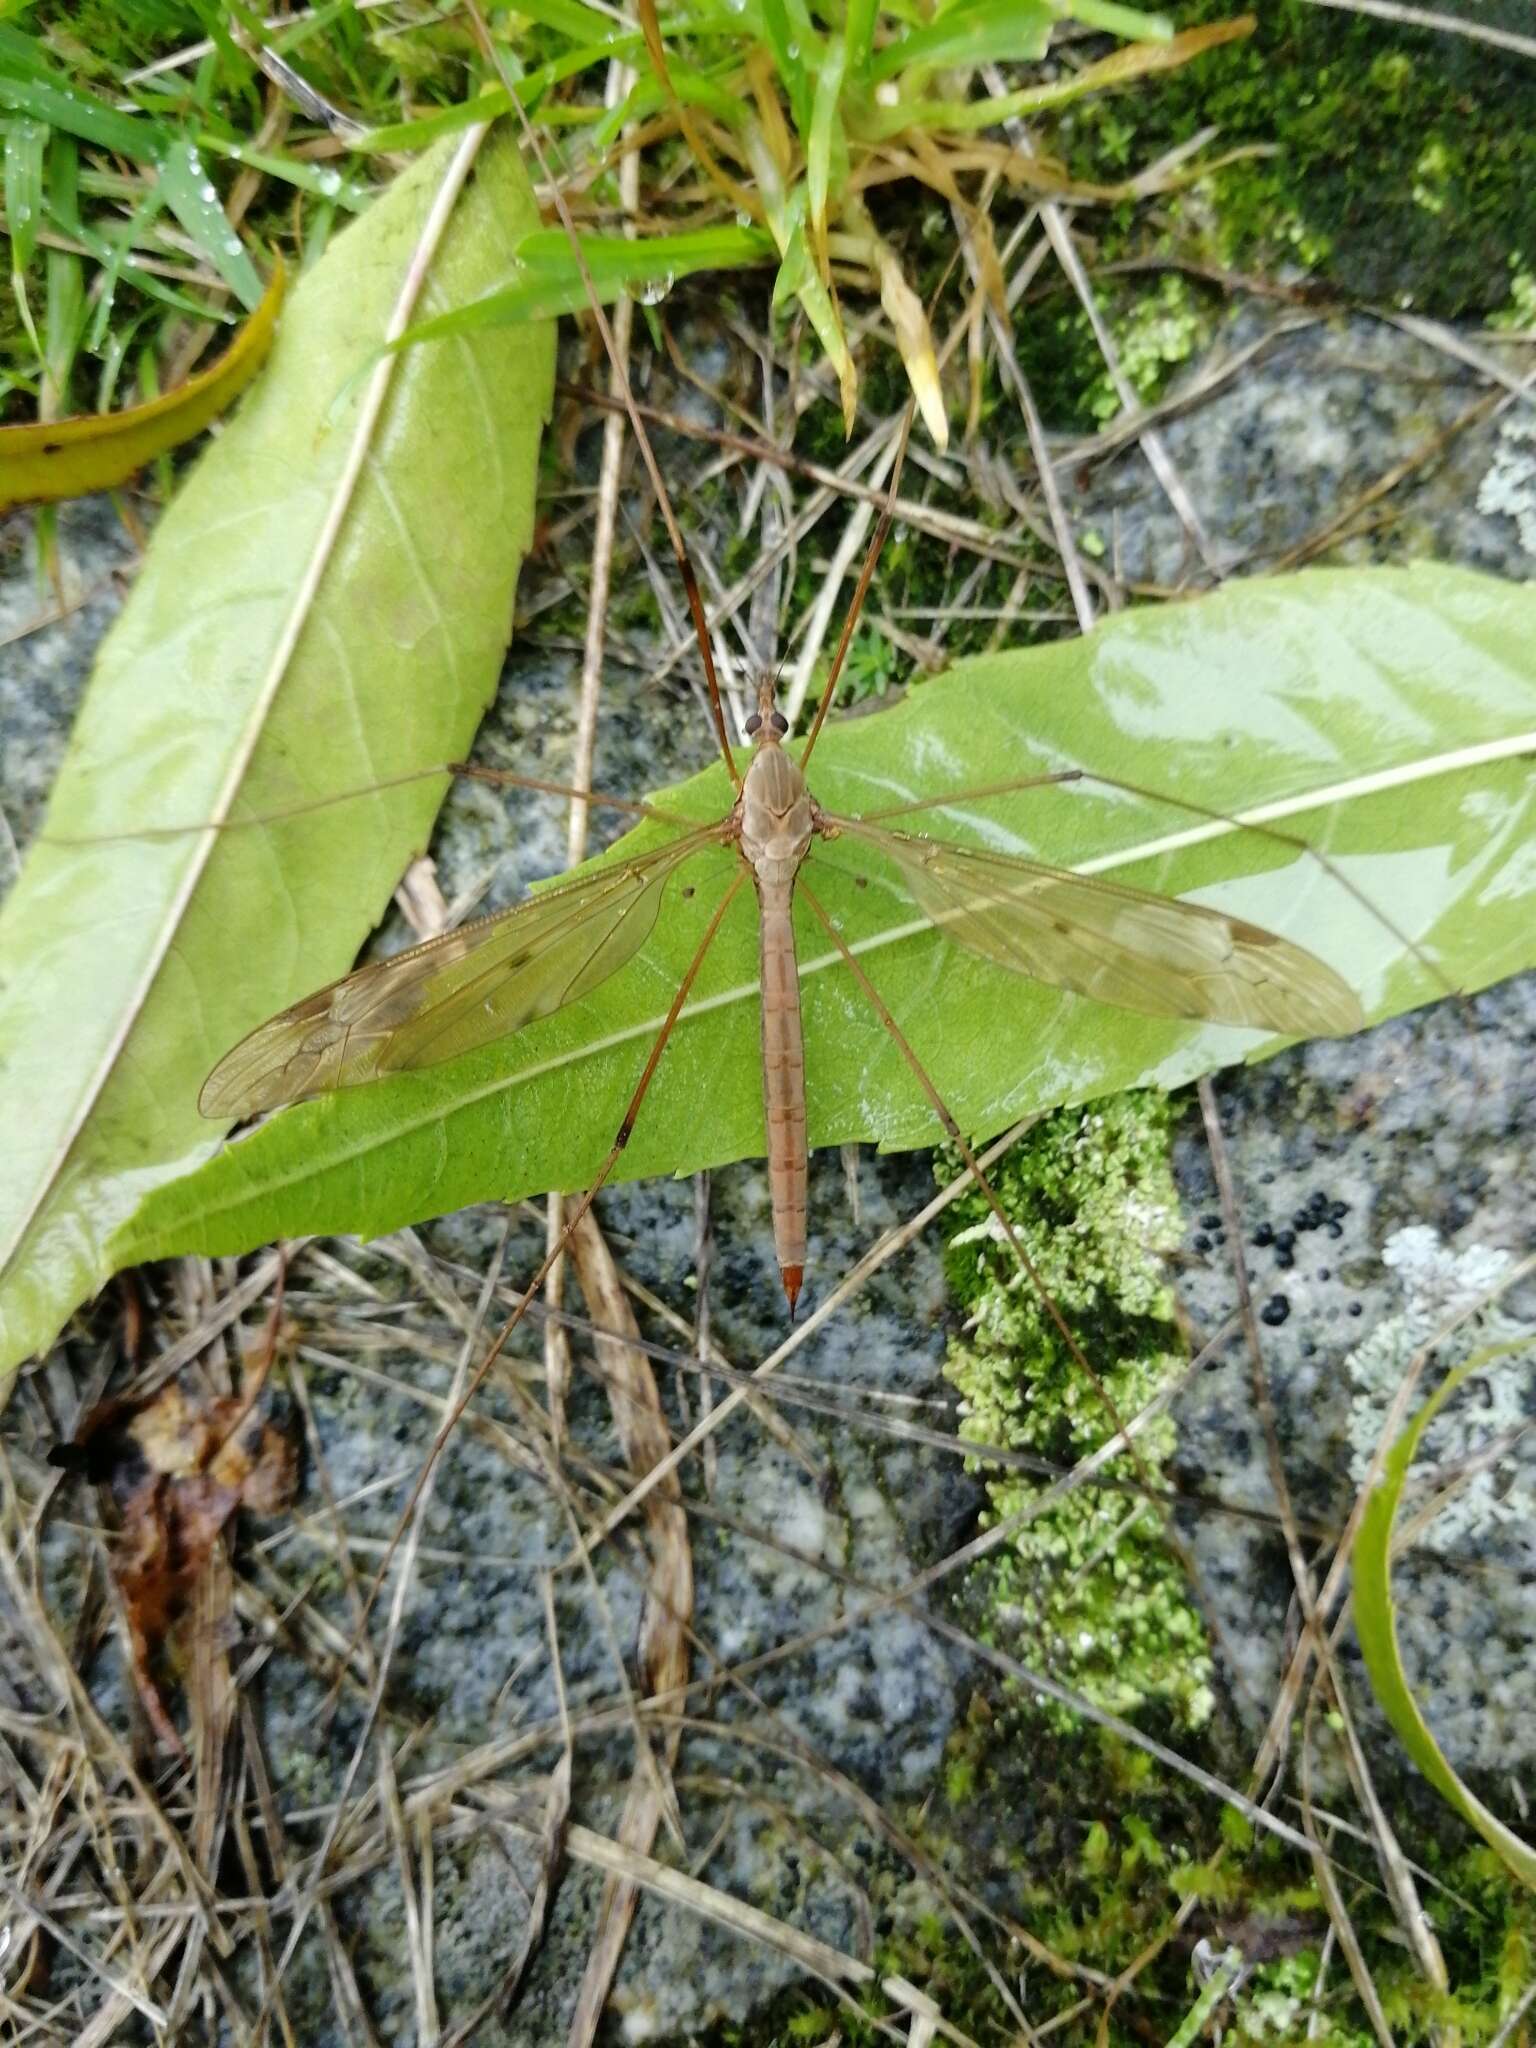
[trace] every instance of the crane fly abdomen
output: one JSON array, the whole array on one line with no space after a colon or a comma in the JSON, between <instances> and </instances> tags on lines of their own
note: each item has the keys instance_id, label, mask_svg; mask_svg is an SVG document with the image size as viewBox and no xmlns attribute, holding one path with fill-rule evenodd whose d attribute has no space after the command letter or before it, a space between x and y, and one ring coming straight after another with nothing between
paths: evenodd
<instances>
[{"instance_id":1,"label":"crane fly abdomen","mask_svg":"<svg viewBox=\"0 0 1536 2048\"><path fill-rule=\"evenodd\" d=\"M752 870L759 903L763 1088L767 1154L776 1255L792 1313L801 1286L806 1252L808 1173L802 1022L792 912L794 881L816 828L816 813L798 763L779 744L784 721L772 709L772 683L766 682L755 729L757 742L738 806L738 842L743 859Z\"/></svg>"},{"instance_id":2,"label":"crane fly abdomen","mask_svg":"<svg viewBox=\"0 0 1536 2048\"><path fill-rule=\"evenodd\" d=\"M759 889L762 1056L766 1144L776 1254L792 1314L803 1278L807 1233L808 1165L802 1025L790 892L786 886Z\"/></svg>"}]
</instances>

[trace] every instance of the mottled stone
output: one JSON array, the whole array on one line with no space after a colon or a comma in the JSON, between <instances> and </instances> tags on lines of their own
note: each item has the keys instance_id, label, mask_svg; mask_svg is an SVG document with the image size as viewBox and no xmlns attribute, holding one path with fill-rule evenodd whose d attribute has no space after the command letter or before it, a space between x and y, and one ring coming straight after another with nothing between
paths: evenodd
<instances>
[{"instance_id":1,"label":"mottled stone","mask_svg":"<svg viewBox=\"0 0 1536 2048\"><path fill-rule=\"evenodd\" d=\"M1212 565L1229 575L1269 572L1344 516L1373 486L1404 464L1411 465L1397 488L1363 506L1316 558L1340 567L1432 557L1520 580L1536 575L1536 566L1509 495L1520 484L1523 443L1509 438L1531 401L1514 398L1451 434L1456 422L1490 397L1490 386L1474 369L1382 317L1309 315L1268 302L1247 302L1227 317L1211 349L1187 367L1164 396L1171 403L1198 390L1239 352L1264 345L1235 375L1160 424L1160 433L1209 539ZM1169 589L1210 580L1138 446L1086 470L1064 463L1062 481L1077 530L1103 544L1105 565L1129 582ZM1529 369L1529 353L1485 338L1473 344L1515 376Z\"/></svg>"},{"instance_id":2,"label":"mottled stone","mask_svg":"<svg viewBox=\"0 0 1536 2048\"><path fill-rule=\"evenodd\" d=\"M1227 1072L1215 1084L1241 1222L1241 1247L1199 1227L1216 1206L1216 1189L1199 1117L1188 1119L1177 1152L1190 1218L1190 1251L1178 1287L1200 1331L1212 1332L1237 1308L1232 1253L1240 1248L1256 1307L1284 1303L1286 1314L1262 1316L1261 1347L1288 1487L1299 1519L1324 1531L1339 1529L1356 1496L1360 1443L1383 1423L1394 1383L1357 1356L1364 1341L1424 1298L1404 1276L1404 1252L1416 1230L1487 1275L1489 1252L1520 1259L1532 1249L1529 1162L1536 1131L1536 977L1524 976L1472 999L1419 1010L1346 1042L1314 1042L1258 1067ZM1536 1544L1531 1517L1479 1508L1475 1492L1461 1504L1448 1537L1429 1527L1397 1568L1398 1620L1405 1659L1432 1728L1457 1767L1487 1772L1528 1768L1536 1749L1528 1670L1536 1624ZM1259 1723L1275 1695L1292 1584L1277 1531L1216 1512L1186 1515L1204 1596L1244 1717ZM1236 1337L1178 1402L1181 1468L1188 1488L1240 1508L1275 1509L1265 1437L1246 1346ZM1536 1418L1535 1352L1490 1369L1487 1390L1465 1389L1457 1406L1470 1432L1461 1454ZM1536 1483L1536 1432L1510 1440L1493 1473L1497 1493L1530 1499ZM1536 1346L1536 1299L1528 1282L1503 1305L1512 1321L1482 1341L1527 1331ZM1363 1674L1354 1702L1369 1712ZM1433 1440L1420 1471L1437 1464Z\"/></svg>"}]
</instances>

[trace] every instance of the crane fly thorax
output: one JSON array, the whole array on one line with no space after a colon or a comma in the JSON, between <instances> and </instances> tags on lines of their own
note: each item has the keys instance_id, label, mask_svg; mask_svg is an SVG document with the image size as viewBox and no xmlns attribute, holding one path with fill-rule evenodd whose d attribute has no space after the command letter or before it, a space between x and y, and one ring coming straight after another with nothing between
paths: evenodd
<instances>
[{"instance_id":1,"label":"crane fly thorax","mask_svg":"<svg viewBox=\"0 0 1536 2048\"><path fill-rule=\"evenodd\" d=\"M785 886L792 882L809 846L814 829L814 807L798 763L774 741L760 743L748 768L739 807L739 844L745 858L760 884Z\"/></svg>"}]
</instances>

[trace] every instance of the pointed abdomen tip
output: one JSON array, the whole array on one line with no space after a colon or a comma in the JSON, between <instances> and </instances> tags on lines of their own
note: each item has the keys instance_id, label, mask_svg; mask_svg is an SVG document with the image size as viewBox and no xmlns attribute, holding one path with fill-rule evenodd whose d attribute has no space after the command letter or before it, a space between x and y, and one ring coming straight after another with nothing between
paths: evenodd
<instances>
[{"instance_id":1,"label":"pointed abdomen tip","mask_svg":"<svg viewBox=\"0 0 1536 2048\"><path fill-rule=\"evenodd\" d=\"M792 1319L794 1315L803 1280L803 1266L795 1265L781 1267L782 1280Z\"/></svg>"}]
</instances>

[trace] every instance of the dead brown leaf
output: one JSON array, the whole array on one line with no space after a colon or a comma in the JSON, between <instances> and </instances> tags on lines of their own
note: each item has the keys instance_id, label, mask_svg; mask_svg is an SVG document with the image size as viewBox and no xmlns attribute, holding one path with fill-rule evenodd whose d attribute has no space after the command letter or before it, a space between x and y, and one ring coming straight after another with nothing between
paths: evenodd
<instances>
[{"instance_id":1,"label":"dead brown leaf","mask_svg":"<svg viewBox=\"0 0 1536 2048\"><path fill-rule=\"evenodd\" d=\"M132 1669L149 1720L162 1741L179 1753L184 1749L154 1672L157 1658L170 1642L226 1526L239 1508L266 1515L280 1512L291 1499L296 1473L290 1438L266 1419L259 1404L263 1371L239 1395L204 1395L173 1380L142 1401L119 1399L102 1402L85 1417L73 1443L55 1447L52 1462L83 1473L109 1492L121 1525L112 1565L122 1602Z\"/></svg>"}]
</instances>

